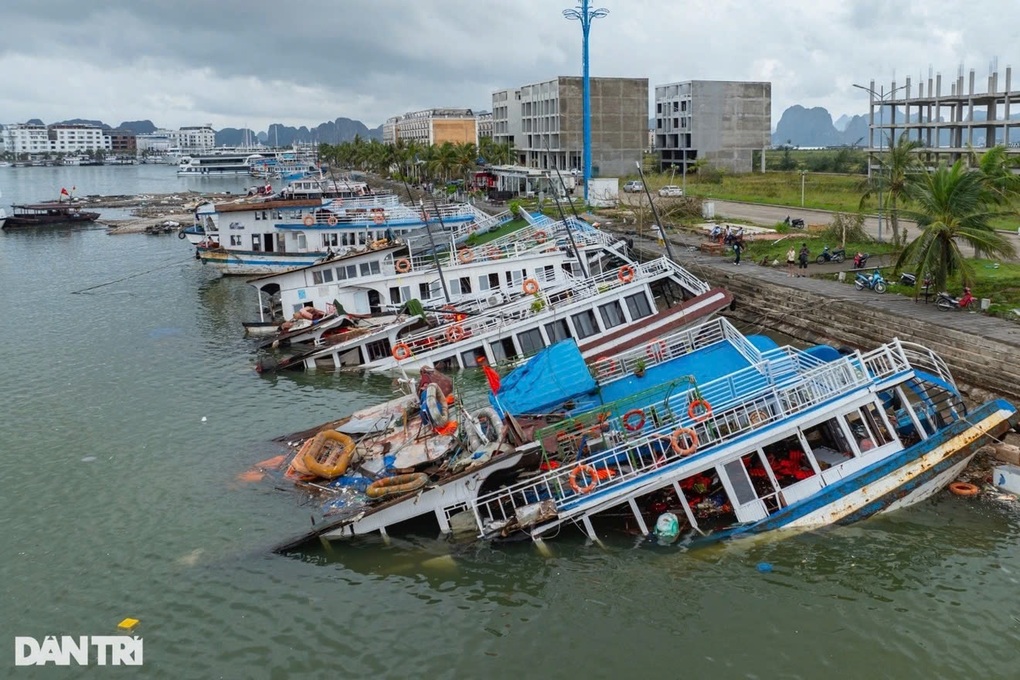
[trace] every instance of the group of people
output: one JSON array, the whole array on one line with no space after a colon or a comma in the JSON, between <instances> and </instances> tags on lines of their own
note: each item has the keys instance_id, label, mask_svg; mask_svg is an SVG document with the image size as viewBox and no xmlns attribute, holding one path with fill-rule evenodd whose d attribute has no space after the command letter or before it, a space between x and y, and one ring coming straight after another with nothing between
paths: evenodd
<instances>
[{"instance_id":1,"label":"group of people","mask_svg":"<svg viewBox=\"0 0 1020 680\"><path fill-rule=\"evenodd\" d=\"M802 243L801 249L797 252L792 244L786 254L786 260L788 277L799 277L804 275L795 273L794 268L794 263L799 263L798 269L807 269L807 265L810 257L810 253L806 243Z\"/></svg>"}]
</instances>

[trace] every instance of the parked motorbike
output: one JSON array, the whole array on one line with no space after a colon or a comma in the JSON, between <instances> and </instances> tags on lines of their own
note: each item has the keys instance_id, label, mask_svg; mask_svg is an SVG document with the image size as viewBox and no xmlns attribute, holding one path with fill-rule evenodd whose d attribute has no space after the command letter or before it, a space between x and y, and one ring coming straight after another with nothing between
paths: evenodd
<instances>
[{"instance_id":1,"label":"parked motorbike","mask_svg":"<svg viewBox=\"0 0 1020 680\"><path fill-rule=\"evenodd\" d=\"M784 223L788 226L794 228L801 229L805 228L805 224L803 219L797 218L791 219L789 215L785 218Z\"/></svg>"},{"instance_id":2,"label":"parked motorbike","mask_svg":"<svg viewBox=\"0 0 1020 680\"><path fill-rule=\"evenodd\" d=\"M958 298L954 297L947 292L939 292L936 301L937 308L941 311L947 311L955 309L963 309L969 306L975 299L972 295L969 288L964 288L962 296Z\"/></svg>"},{"instance_id":3,"label":"parked motorbike","mask_svg":"<svg viewBox=\"0 0 1020 680\"><path fill-rule=\"evenodd\" d=\"M855 287L859 290L870 289L877 293L886 293L888 284L877 267L870 276L863 273L857 273L855 279Z\"/></svg>"},{"instance_id":4,"label":"parked motorbike","mask_svg":"<svg viewBox=\"0 0 1020 680\"><path fill-rule=\"evenodd\" d=\"M868 253L857 252L854 257L853 262L855 269L862 269L866 267L868 259L870 257Z\"/></svg>"},{"instance_id":5,"label":"parked motorbike","mask_svg":"<svg viewBox=\"0 0 1020 680\"><path fill-rule=\"evenodd\" d=\"M824 246L821 254L817 256L816 261L819 264L823 264L827 262L831 262L842 263L845 259L845 249L839 249L832 251L830 251L828 246Z\"/></svg>"},{"instance_id":6,"label":"parked motorbike","mask_svg":"<svg viewBox=\"0 0 1020 680\"><path fill-rule=\"evenodd\" d=\"M902 285L910 287L914 287L917 282L917 278L915 274L903 272L900 277L899 282ZM932 284L930 276L926 276L922 281L921 288L928 289Z\"/></svg>"}]
</instances>

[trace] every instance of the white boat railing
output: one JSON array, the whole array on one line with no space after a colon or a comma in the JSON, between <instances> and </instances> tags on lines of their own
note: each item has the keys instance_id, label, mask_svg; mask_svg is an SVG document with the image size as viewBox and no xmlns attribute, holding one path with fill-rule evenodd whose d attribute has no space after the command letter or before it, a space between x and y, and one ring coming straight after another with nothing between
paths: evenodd
<instances>
[{"instance_id":1,"label":"white boat railing","mask_svg":"<svg viewBox=\"0 0 1020 680\"><path fill-rule=\"evenodd\" d=\"M665 477L679 479L680 462L705 456L728 442L794 416L824 402L911 369L905 353L897 341L862 355L857 353L827 363L791 347L767 352L760 363L670 397L661 409L659 425L639 431L630 437L618 419L600 420L584 434L607 437L612 447L579 463L596 469L613 467L613 473L591 479L592 488L586 492L572 490L570 482L575 466L566 465L476 498L472 505L479 532L483 536L515 517L518 508L548 499L555 504L559 520L618 503L623 495L634 496L635 490L669 482ZM695 418L689 415L690 402L700 398L713 405L711 411ZM694 433L695 438L687 438L686 430ZM691 444L693 451L683 452Z\"/></svg>"},{"instance_id":2,"label":"white boat railing","mask_svg":"<svg viewBox=\"0 0 1020 680\"><path fill-rule=\"evenodd\" d=\"M398 202L395 196L368 196L352 199L325 199L321 207L308 210L303 218L298 219L298 224L279 224L283 228L352 226L365 227L375 226L384 227L395 222L401 226L414 225L424 225L426 221L438 228L440 220L450 220L450 225L440 233L447 234L455 222L461 222L472 219L474 214L472 206L465 204L445 204L434 207L417 208L404 205ZM306 225L304 221L310 216L311 220Z\"/></svg>"}]
</instances>

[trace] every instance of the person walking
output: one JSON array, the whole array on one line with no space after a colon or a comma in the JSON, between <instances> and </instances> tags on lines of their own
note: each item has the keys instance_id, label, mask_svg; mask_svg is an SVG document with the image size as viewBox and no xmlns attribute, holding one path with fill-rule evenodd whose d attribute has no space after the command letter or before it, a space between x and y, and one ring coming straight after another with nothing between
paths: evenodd
<instances>
[{"instance_id":1,"label":"person walking","mask_svg":"<svg viewBox=\"0 0 1020 680\"><path fill-rule=\"evenodd\" d=\"M789 250L788 250L786 255L787 273L788 277L794 277L794 267L796 259L796 252L795 248L792 244Z\"/></svg>"},{"instance_id":2,"label":"person walking","mask_svg":"<svg viewBox=\"0 0 1020 680\"><path fill-rule=\"evenodd\" d=\"M733 249L735 256L734 265L740 265L741 254L743 247L743 243L740 239L733 242Z\"/></svg>"},{"instance_id":3,"label":"person walking","mask_svg":"<svg viewBox=\"0 0 1020 680\"><path fill-rule=\"evenodd\" d=\"M810 254L806 243L802 243L802 246L799 252L799 269L806 270ZM803 276L803 274L798 274L798 276Z\"/></svg>"}]
</instances>

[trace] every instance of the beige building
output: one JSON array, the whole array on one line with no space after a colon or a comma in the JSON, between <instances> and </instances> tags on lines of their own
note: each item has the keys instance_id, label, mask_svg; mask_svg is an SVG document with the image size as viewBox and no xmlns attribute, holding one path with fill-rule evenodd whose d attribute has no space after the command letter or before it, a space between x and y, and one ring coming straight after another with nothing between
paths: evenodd
<instances>
[{"instance_id":1,"label":"beige building","mask_svg":"<svg viewBox=\"0 0 1020 680\"><path fill-rule=\"evenodd\" d=\"M583 162L582 77L560 76L554 80L493 92L493 136L496 143L512 143L519 164L538 169L581 170ZM647 145L648 125L648 78L591 78L592 176L615 176L632 174Z\"/></svg>"},{"instance_id":2,"label":"beige building","mask_svg":"<svg viewBox=\"0 0 1020 680\"><path fill-rule=\"evenodd\" d=\"M388 119L383 126L383 142L392 144L399 140L412 141L425 145L437 145L449 142L456 144L470 143L477 144L478 140L477 118L471 109L443 108L445 109L430 109L408 113Z\"/></svg>"}]
</instances>

